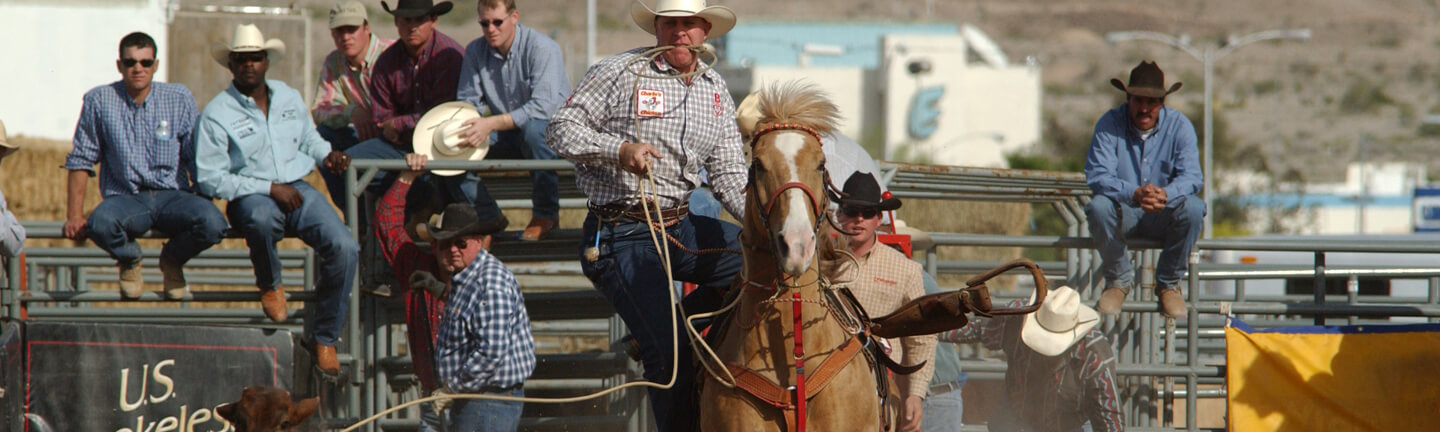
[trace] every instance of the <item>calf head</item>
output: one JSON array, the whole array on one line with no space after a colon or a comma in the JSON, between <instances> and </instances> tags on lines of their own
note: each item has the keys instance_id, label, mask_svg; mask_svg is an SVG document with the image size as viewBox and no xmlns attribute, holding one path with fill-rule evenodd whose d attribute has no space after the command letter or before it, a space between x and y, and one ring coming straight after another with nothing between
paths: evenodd
<instances>
[{"instance_id":1,"label":"calf head","mask_svg":"<svg viewBox=\"0 0 1440 432\"><path fill-rule=\"evenodd\" d=\"M316 411L319 401L318 397L292 402L290 392L276 388L252 386L245 388L238 401L222 405L216 408L216 413L234 425L236 432L290 432L299 431L298 426Z\"/></svg>"}]
</instances>

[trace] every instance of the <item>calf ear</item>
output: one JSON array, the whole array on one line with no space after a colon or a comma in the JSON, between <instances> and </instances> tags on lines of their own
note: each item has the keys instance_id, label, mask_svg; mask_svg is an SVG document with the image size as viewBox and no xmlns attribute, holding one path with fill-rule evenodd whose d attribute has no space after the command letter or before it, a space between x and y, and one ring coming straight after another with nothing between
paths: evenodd
<instances>
[{"instance_id":1,"label":"calf ear","mask_svg":"<svg viewBox=\"0 0 1440 432\"><path fill-rule=\"evenodd\" d=\"M302 423L314 413L318 409L319 397L304 399L292 405L286 419L287 424L293 427Z\"/></svg>"},{"instance_id":2,"label":"calf ear","mask_svg":"<svg viewBox=\"0 0 1440 432\"><path fill-rule=\"evenodd\" d=\"M233 424L237 420L235 416L236 407L236 403L225 403L215 408L214 412L220 417Z\"/></svg>"}]
</instances>

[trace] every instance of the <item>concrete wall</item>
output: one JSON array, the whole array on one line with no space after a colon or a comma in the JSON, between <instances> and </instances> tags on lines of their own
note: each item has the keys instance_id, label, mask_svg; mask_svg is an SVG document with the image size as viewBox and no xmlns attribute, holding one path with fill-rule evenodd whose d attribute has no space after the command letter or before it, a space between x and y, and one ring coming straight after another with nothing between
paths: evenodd
<instances>
[{"instance_id":1,"label":"concrete wall","mask_svg":"<svg viewBox=\"0 0 1440 432\"><path fill-rule=\"evenodd\" d=\"M0 28L13 39L6 43L4 80L0 80L0 91L6 102L0 105L0 117L5 123L8 134L68 140L72 137L84 93L93 87L117 81L121 76L115 66L120 38L132 31L144 31L155 39L159 47L158 58L162 67L157 73L157 80L167 80L166 66L171 58L166 27L166 0L126 0L106 1L82 0L0 1Z\"/></svg>"},{"instance_id":2,"label":"concrete wall","mask_svg":"<svg viewBox=\"0 0 1440 432\"><path fill-rule=\"evenodd\" d=\"M232 77L227 68L214 60L210 49L228 42L238 24L255 24L267 39L278 39L286 43L286 55L280 60L272 59L266 79L283 81L289 86L301 92L307 102L313 100L314 84L319 72L319 63L333 46L325 46L322 53L309 55L309 17L300 14L305 10L271 9L266 13L245 13L238 11L179 11L169 29L173 62L169 66L170 82L185 84L193 93L200 109L229 86ZM275 14L282 11L295 15Z\"/></svg>"}]
</instances>

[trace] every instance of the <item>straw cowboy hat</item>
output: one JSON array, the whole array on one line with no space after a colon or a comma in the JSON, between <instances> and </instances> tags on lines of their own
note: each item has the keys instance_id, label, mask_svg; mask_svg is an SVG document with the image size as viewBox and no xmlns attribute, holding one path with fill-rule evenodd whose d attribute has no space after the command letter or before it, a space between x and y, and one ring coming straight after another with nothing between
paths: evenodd
<instances>
[{"instance_id":1,"label":"straw cowboy hat","mask_svg":"<svg viewBox=\"0 0 1440 432\"><path fill-rule=\"evenodd\" d=\"M467 129L463 123L467 120L480 117L478 110L467 102L453 101L440 104L426 112L416 124L412 141L414 153L426 155L435 160L482 160L489 151L488 136L481 145L474 147L462 147L463 140L459 134ZM432 170L433 174L441 176L452 176L462 174L464 170Z\"/></svg>"},{"instance_id":2,"label":"straw cowboy hat","mask_svg":"<svg viewBox=\"0 0 1440 432\"><path fill-rule=\"evenodd\" d=\"M1099 322L1099 316L1095 310L1081 303L1079 294L1073 289L1067 286L1062 286L1050 292L1038 311L1025 316L1021 332L1021 339L1028 347L1045 356L1056 356L1066 351ZM1035 299L1036 294L1032 293L1031 302Z\"/></svg>"},{"instance_id":3,"label":"straw cowboy hat","mask_svg":"<svg viewBox=\"0 0 1440 432\"><path fill-rule=\"evenodd\" d=\"M18 149L18 144L12 143L8 141L6 130L3 121L0 121L0 147L11 149Z\"/></svg>"},{"instance_id":4,"label":"straw cowboy hat","mask_svg":"<svg viewBox=\"0 0 1440 432\"><path fill-rule=\"evenodd\" d=\"M893 222L895 234L909 235L911 244L913 250L927 250L935 246L935 242L932 236L927 232L908 226L904 220L897 219Z\"/></svg>"},{"instance_id":5,"label":"straw cowboy hat","mask_svg":"<svg viewBox=\"0 0 1440 432\"><path fill-rule=\"evenodd\" d=\"M740 133L744 136L751 136L761 116L758 106L759 96L759 91L751 93L744 98L736 108L737 124Z\"/></svg>"},{"instance_id":6,"label":"straw cowboy hat","mask_svg":"<svg viewBox=\"0 0 1440 432\"><path fill-rule=\"evenodd\" d=\"M732 10L724 6L707 6L706 0L658 0L656 8L652 10L640 0L636 0L632 3L631 10L632 19L642 30L655 35L654 22L657 16L697 16L705 20L712 26L706 38L714 38L725 34L735 26L737 18Z\"/></svg>"},{"instance_id":7,"label":"straw cowboy hat","mask_svg":"<svg viewBox=\"0 0 1440 432\"><path fill-rule=\"evenodd\" d=\"M1111 79L1111 85L1130 95L1158 98L1162 98L1176 91L1182 87L1182 82L1176 82L1166 91L1164 84L1164 73L1154 61L1144 60L1131 71L1128 86L1117 79Z\"/></svg>"},{"instance_id":8,"label":"straw cowboy hat","mask_svg":"<svg viewBox=\"0 0 1440 432\"><path fill-rule=\"evenodd\" d=\"M228 45L218 45L212 48L212 55L219 64L228 67L229 54L233 52L251 52L266 51L268 59L272 61L280 60L284 56L286 48L284 43L278 39L265 39L258 27L252 24L239 24L235 29L231 41Z\"/></svg>"}]
</instances>

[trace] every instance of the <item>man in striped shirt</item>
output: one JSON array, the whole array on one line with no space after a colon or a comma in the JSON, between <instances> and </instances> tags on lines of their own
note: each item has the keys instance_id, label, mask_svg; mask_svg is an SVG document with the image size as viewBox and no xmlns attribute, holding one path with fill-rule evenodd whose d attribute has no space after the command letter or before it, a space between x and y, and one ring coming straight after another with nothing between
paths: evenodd
<instances>
[{"instance_id":1,"label":"man in striped shirt","mask_svg":"<svg viewBox=\"0 0 1440 432\"><path fill-rule=\"evenodd\" d=\"M533 371L536 361L529 317L516 278L502 262L482 248L483 239L504 228L503 220L480 218L473 207L455 202L446 207L437 225L427 224L427 231L433 236L432 249L442 272L454 275L443 279L445 304L435 348L439 377L451 392L523 397L523 384ZM450 431L513 431L517 429L523 406L521 402L484 399L455 399L450 412Z\"/></svg>"},{"instance_id":2,"label":"man in striped shirt","mask_svg":"<svg viewBox=\"0 0 1440 432\"><path fill-rule=\"evenodd\" d=\"M659 14L636 1L631 16L639 27L656 36L656 46L679 46L649 60L638 55L651 47L638 48L607 58L592 66L569 100L554 114L548 132L548 144L558 155L575 163L578 188L588 196L590 211L583 228L582 252L582 270L611 303L636 338L646 380L668 384L672 375L672 346L678 343L678 369L672 389L650 389L650 401L660 431L695 431L696 393L689 338L672 332L674 312L667 279L641 209L641 185L653 178L656 202L663 210L667 233L691 250L723 248L738 250L739 227L713 218L688 214L687 196L701 184L700 169L704 167L716 195L732 215L743 218L745 207L746 162L736 123L734 104L722 76L701 63L700 56L688 49L727 32L736 23L733 11L721 6L704 7L704 1L662 1ZM694 254L669 246L674 279L698 284L697 289L683 298L685 314L713 311L722 303L722 294L743 264L740 255L726 253Z\"/></svg>"},{"instance_id":3,"label":"man in striped shirt","mask_svg":"<svg viewBox=\"0 0 1440 432\"><path fill-rule=\"evenodd\" d=\"M1080 303L1078 293L1070 287L1060 287L1050 292L1040 310L1032 314L1003 316L988 318L977 317L964 327L939 334L940 341L960 343L983 342L987 349L1002 349L1008 366L1005 376L1005 391L999 407L989 420L989 430L1011 432L1080 432L1087 422L1093 432L1124 432L1124 424L1115 376L1116 359L1111 343L1096 326L1099 317L1096 311ZM1016 300L1008 307L1020 307L1026 303Z\"/></svg>"},{"instance_id":4,"label":"man in striped shirt","mask_svg":"<svg viewBox=\"0 0 1440 432\"><path fill-rule=\"evenodd\" d=\"M331 143L333 150L343 151L362 141L380 136L380 131L372 117L371 73L380 54L395 41L380 38L372 33L368 23L368 12L360 1L349 0L337 4L330 12L329 21L330 33L336 49L325 58L319 78L311 114L321 136ZM344 201L339 199L341 176L321 171L333 197L338 205L344 205Z\"/></svg>"},{"instance_id":5,"label":"man in striped shirt","mask_svg":"<svg viewBox=\"0 0 1440 432\"><path fill-rule=\"evenodd\" d=\"M193 96L184 85L152 81L159 66L155 41L145 33L134 32L121 39L116 67L122 80L87 91L74 135L72 150L62 167L68 171L67 196L67 217L62 234L78 242L88 237L118 262L120 294L126 298L136 298L144 292L141 270L142 251L134 238L154 229L169 236L159 258L165 297L176 301L189 292L182 266L196 255L220 241L227 222L213 203L192 193L196 179L194 127L198 113ZM103 199L87 219L83 214L85 191L96 164L100 165L99 185Z\"/></svg>"}]
</instances>

